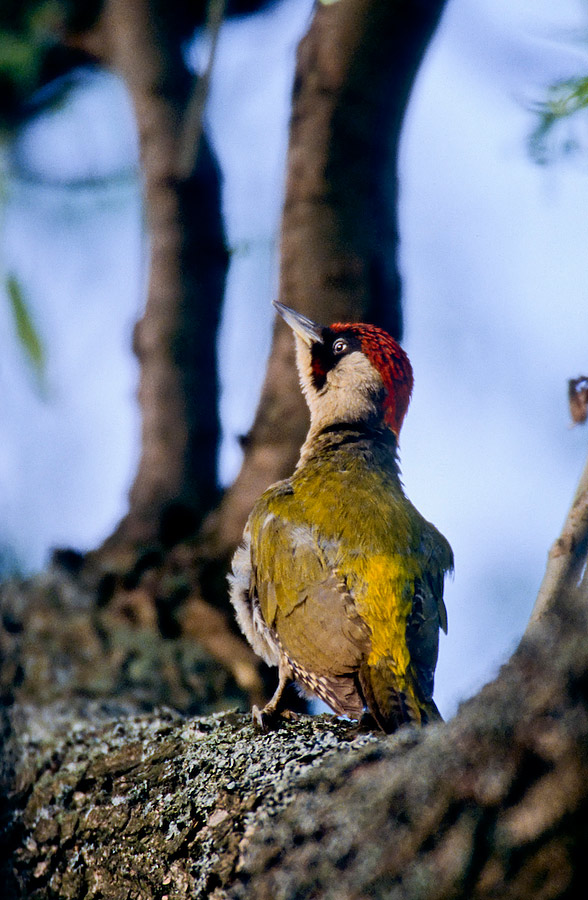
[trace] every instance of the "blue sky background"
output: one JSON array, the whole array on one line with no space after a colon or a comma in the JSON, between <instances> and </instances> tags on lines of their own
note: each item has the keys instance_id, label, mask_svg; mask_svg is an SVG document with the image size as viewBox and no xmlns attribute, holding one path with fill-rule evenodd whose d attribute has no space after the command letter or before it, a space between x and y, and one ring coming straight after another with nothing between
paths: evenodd
<instances>
[{"instance_id":1,"label":"blue sky background","mask_svg":"<svg viewBox=\"0 0 588 900\"><path fill-rule=\"evenodd\" d=\"M494 672L516 644L528 618L550 546L563 521L586 451L586 431L569 428L565 380L588 371L588 255L585 248L588 201L588 148L585 119L563 126L556 137L577 140L580 150L543 168L531 160L526 142L536 122L531 108L554 80L588 73L588 6L578 0L451 0L420 74L407 117L401 153L401 251L407 348L415 370L415 393L400 443L404 482L410 499L449 537L456 554L456 577L447 586L450 634L442 641L436 696L445 715ZM19 136L2 184L0 265L3 277L14 273L24 290L47 353L46 373L40 385L17 342L8 302L0 291L0 561L27 571L42 567L51 546L92 547L107 535L123 512L138 453L137 369L130 351L131 329L144 301L147 254L137 173L137 143L128 98L116 77L95 73L81 78L67 105L42 115ZM229 482L240 466L237 439L251 424L269 345L277 267L276 246L284 172L290 87L296 45L312 14L310 0L285 0L255 19L228 23L221 34L208 111L209 130L225 175L224 206L232 259L219 351L225 436L219 464L223 482ZM85 177L104 177L100 189L85 185ZM196 65L203 51L197 44L190 55ZM52 183L69 179L68 189Z\"/></svg>"}]
</instances>

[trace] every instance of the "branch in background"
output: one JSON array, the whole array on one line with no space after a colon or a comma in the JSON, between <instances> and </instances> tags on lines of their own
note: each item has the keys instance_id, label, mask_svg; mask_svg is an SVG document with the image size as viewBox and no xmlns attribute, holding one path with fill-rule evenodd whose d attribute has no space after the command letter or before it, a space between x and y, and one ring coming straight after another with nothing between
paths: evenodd
<instances>
[{"instance_id":1,"label":"branch in background","mask_svg":"<svg viewBox=\"0 0 588 900\"><path fill-rule=\"evenodd\" d=\"M206 65L203 74L195 77L192 91L184 112L182 127L179 134L178 177L182 180L188 178L192 172L198 156L203 129L204 114L210 86L210 80L214 63L220 29L225 15L227 0L209 0L205 33L209 36L210 44Z\"/></svg>"},{"instance_id":2,"label":"branch in background","mask_svg":"<svg viewBox=\"0 0 588 900\"><path fill-rule=\"evenodd\" d=\"M129 511L116 530L91 560L117 570L133 564L137 551L150 546L169 547L193 531L217 500L216 457L219 433L216 363L216 336L228 259L220 211L220 175L207 141L200 140L198 159L189 177L177 178L178 140L191 85L172 17L164 0L108 0L102 21L103 57L122 74L133 101L138 124L150 245L149 289L145 311L135 330L134 348L140 362L139 399L142 417L141 459L129 497Z\"/></svg>"},{"instance_id":3,"label":"branch in background","mask_svg":"<svg viewBox=\"0 0 588 900\"><path fill-rule=\"evenodd\" d=\"M557 612L558 598L576 588L585 569L588 546L588 460L587 460L561 534L553 545L549 553L547 567L529 623L531 627L552 611ZM588 399L588 379L581 377L569 381L569 400L571 416L574 423L581 423L586 421L586 406Z\"/></svg>"},{"instance_id":4,"label":"branch in background","mask_svg":"<svg viewBox=\"0 0 588 900\"><path fill-rule=\"evenodd\" d=\"M584 424L588 416L588 378L581 376L578 378L568 380L568 397L571 417L573 424Z\"/></svg>"}]
</instances>

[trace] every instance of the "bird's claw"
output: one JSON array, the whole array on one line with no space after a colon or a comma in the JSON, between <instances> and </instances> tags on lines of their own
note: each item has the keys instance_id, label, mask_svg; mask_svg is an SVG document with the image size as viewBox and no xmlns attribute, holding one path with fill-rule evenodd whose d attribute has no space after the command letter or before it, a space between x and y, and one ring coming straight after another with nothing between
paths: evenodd
<instances>
[{"instance_id":1,"label":"bird's claw","mask_svg":"<svg viewBox=\"0 0 588 900\"><path fill-rule=\"evenodd\" d=\"M254 727L261 732L266 733L273 728L279 727L282 719L289 722L298 720L298 715L289 709L279 710L266 707L260 710L257 706L252 706L252 719Z\"/></svg>"},{"instance_id":2,"label":"bird's claw","mask_svg":"<svg viewBox=\"0 0 588 900\"><path fill-rule=\"evenodd\" d=\"M256 705L254 705L251 712L253 725L258 730L265 732L268 730L268 717L264 710L260 710Z\"/></svg>"}]
</instances>

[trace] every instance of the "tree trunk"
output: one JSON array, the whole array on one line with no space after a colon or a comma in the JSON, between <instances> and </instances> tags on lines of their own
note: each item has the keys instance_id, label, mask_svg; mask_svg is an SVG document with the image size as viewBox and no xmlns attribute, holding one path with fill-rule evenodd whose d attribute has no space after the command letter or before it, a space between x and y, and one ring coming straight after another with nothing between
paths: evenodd
<instances>
[{"instance_id":1,"label":"tree trunk","mask_svg":"<svg viewBox=\"0 0 588 900\"><path fill-rule=\"evenodd\" d=\"M4 854L4 895L7 899L124 900L129 897L177 900L294 900L303 896L319 900L391 900L554 900L584 896L587 877L588 807L588 595L575 591L555 597L554 611L534 625L498 678L464 706L452 722L419 729L405 727L394 736L358 735L354 726L330 716L303 717L266 736L254 731L250 717L236 714L188 719L167 709L147 715L119 702L54 702L43 709L16 704L4 718L7 735L2 769L3 803L0 816Z\"/></svg>"},{"instance_id":2,"label":"tree trunk","mask_svg":"<svg viewBox=\"0 0 588 900\"><path fill-rule=\"evenodd\" d=\"M196 168L186 179L178 176L179 137L191 81L183 63L181 47L166 17L165 4L159 0L108 0L102 22L106 59L123 75L134 104L139 131L150 254L149 287L145 313L135 329L134 347L140 363L139 399L142 417L141 459L129 499L129 512L98 554L102 557L159 543L170 545L194 530L217 498L216 455L219 433L217 406L216 335L228 259L220 214L220 176L206 141L201 141Z\"/></svg>"},{"instance_id":3,"label":"tree trunk","mask_svg":"<svg viewBox=\"0 0 588 900\"><path fill-rule=\"evenodd\" d=\"M311 27L299 45L293 94L286 191L281 230L280 301L324 324L339 320L366 320L383 326L399 339L402 329L400 278L397 262L397 159L402 120L419 65L445 4L445 0L340 0L330 4L317 4ZM246 439L244 463L237 479L203 526L202 553L225 567L240 537L253 502L269 484L291 473L308 426L308 414L299 389L291 332L281 319L277 321L265 382L253 427Z\"/></svg>"}]
</instances>

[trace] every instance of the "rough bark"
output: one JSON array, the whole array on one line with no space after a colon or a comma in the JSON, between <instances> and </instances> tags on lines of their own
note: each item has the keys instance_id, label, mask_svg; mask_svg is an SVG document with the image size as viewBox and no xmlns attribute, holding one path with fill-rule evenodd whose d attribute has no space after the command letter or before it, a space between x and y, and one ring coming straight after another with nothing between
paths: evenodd
<instances>
[{"instance_id":1,"label":"rough bark","mask_svg":"<svg viewBox=\"0 0 588 900\"><path fill-rule=\"evenodd\" d=\"M141 716L131 705L101 702L53 703L44 709L18 705L6 716L10 730L3 775L8 789L2 814L3 840L12 857L5 874L8 897L45 898L216 898L290 900L303 897L343 900L354 898L512 898L548 900L582 895L588 875L588 636L587 597L559 596L558 611L535 625L496 680L463 707L453 721L417 731L406 727L394 736L357 735L351 725L328 716L301 719L265 736L254 732L249 717L235 713L204 719L187 719L168 710Z\"/></svg>"},{"instance_id":2,"label":"rough bark","mask_svg":"<svg viewBox=\"0 0 588 900\"><path fill-rule=\"evenodd\" d=\"M445 0L341 0L331 4L318 3L308 32L299 45L293 93L285 201L281 228L280 301L320 322L364 320L379 324L400 338L402 327L398 263L397 188L396 166L401 127L408 100L423 55L445 5ZM271 354L255 422L245 441L245 454L242 470L216 510L208 518L201 532L200 553L210 559L208 569L224 569L239 539L253 502L269 484L291 473L308 426L307 411L299 390L291 332L280 319L276 324Z\"/></svg>"},{"instance_id":3,"label":"rough bark","mask_svg":"<svg viewBox=\"0 0 588 900\"><path fill-rule=\"evenodd\" d=\"M228 714L214 718L186 720L168 710L149 717L134 714L119 720L120 709L95 705L78 714L77 723L86 722L86 727L71 733L71 717L61 708L42 721L25 708L12 715L15 730L21 735L20 754L17 764L19 793L23 806L18 829L11 834L12 843L18 843L10 876L14 897L121 898L209 898L232 880L243 842L258 817L274 816L289 799L300 774L338 746L347 728L327 721L306 720L288 731L259 741L254 734L249 716Z\"/></svg>"},{"instance_id":4,"label":"rough bark","mask_svg":"<svg viewBox=\"0 0 588 900\"><path fill-rule=\"evenodd\" d=\"M1 595L2 727L0 838L5 849L1 874L7 898L177 898L354 900L358 898L553 900L581 896L588 876L588 596L583 574L586 547L581 557L569 552L539 616L533 618L516 652L494 681L463 706L451 722L422 729L403 728L395 736L357 735L356 726L329 717L301 718L268 735L254 732L248 715L229 714L190 720L177 711L153 709L164 697L152 672L154 660L164 659L163 674L171 665L161 645L150 650L137 622L130 656L128 635L113 642L112 610L100 614L61 577L5 587ZM586 528L583 516L570 516L565 527L570 546L579 547ZM200 669L201 682L219 683L214 665ZM582 477L573 509L587 488ZM170 692L169 699L181 708L181 694ZM204 689L203 709L212 696Z\"/></svg>"},{"instance_id":5,"label":"rough bark","mask_svg":"<svg viewBox=\"0 0 588 900\"><path fill-rule=\"evenodd\" d=\"M581 634L556 634L548 627L532 640L526 640L497 680L463 708L451 724L429 729L399 747L398 738L369 749L358 759L330 762L308 775L278 821L258 829L241 864L238 882L230 896L242 898L309 897L342 900L350 898L522 898L580 897L588 874L585 850L588 837L587 744L588 735L586 617L573 622L582 629Z\"/></svg>"}]
</instances>

